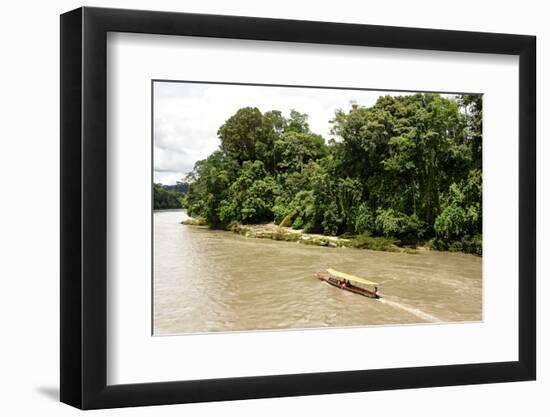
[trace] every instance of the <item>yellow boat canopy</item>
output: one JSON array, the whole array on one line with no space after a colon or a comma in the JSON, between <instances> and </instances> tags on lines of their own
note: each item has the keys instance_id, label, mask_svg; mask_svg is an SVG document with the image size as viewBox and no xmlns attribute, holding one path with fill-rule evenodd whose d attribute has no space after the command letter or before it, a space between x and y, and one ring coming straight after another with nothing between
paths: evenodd
<instances>
[{"instance_id":1,"label":"yellow boat canopy","mask_svg":"<svg viewBox=\"0 0 550 417\"><path fill-rule=\"evenodd\" d=\"M335 277L338 278L356 282L361 283L367 285L375 286L379 286L379 283L373 282L353 275L337 271L333 269L327 269L327 271L330 275Z\"/></svg>"}]
</instances>

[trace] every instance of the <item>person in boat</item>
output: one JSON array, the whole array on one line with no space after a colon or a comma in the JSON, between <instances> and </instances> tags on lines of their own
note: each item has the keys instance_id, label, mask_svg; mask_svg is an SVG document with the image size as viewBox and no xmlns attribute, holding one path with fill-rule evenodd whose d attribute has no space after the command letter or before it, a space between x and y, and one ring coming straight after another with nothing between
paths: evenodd
<instances>
[{"instance_id":1,"label":"person in boat","mask_svg":"<svg viewBox=\"0 0 550 417\"><path fill-rule=\"evenodd\" d=\"M376 285L374 288L374 296L376 297L380 296L378 294L378 288Z\"/></svg>"}]
</instances>

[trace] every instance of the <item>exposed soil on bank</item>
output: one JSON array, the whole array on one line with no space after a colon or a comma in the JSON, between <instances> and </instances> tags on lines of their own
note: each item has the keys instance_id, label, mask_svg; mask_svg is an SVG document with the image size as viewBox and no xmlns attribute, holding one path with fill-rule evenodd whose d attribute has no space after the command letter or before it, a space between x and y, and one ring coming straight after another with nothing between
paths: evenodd
<instances>
[{"instance_id":1,"label":"exposed soil on bank","mask_svg":"<svg viewBox=\"0 0 550 417\"><path fill-rule=\"evenodd\" d=\"M273 223L264 224L244 225L239 224L231 227L231 231L246 237L276 240L281 241L296 242L302 244L335 248L344 247L350 247L360 249L366 249L393 252L401 252L411 254L415 254L422 250L425 251L430 249L423 247L414 248L405 247L403 248L393 244L391 239L381 237L359 236L355 236L347 238L336 236L328 236L320 234L306 233L300 229L294 229L290 227L280 226ZM182 222L182 223L195 226L206 225L203 221L195 219Z\"/></svg>"}]
</instances>

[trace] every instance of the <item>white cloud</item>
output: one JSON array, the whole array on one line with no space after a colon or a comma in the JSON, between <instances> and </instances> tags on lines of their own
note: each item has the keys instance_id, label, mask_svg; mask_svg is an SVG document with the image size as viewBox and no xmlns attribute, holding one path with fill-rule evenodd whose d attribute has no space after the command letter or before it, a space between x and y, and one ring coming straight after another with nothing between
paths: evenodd
<instances>
[{"instance_id":1,"label":"white cloud","mask_svg":"<svg viewBox=\"0 0 550 417\"><path fill-rule=\"evenodd\" d=\"M171 171L154 171L154 182L156 183L160 183L168 185L174 184L178 181L182 180L183 176L182 172L180 171L173 172Z\"/></svg>"},{"instance_id":2,"label":"white cloud","mask_svg":"<svg viewBox=\"0 0 550 417\"><path fill-rule=\"evenodd\" d=\"M196 161L203 159L219 147L218 128L241 107L257 107L263 112L271 110L279 110L287 117L292 109L308 114L310 127L313 132L323 135L328 140L330 136L330 122L336 109L349 109L351 101L366 106L372 106L380 95L402 95L407 93L392 93L377 91L254 86L188 83L180 82L154 82L154 181L172 185L192 169Z\"/></svg>"}]
</instances>

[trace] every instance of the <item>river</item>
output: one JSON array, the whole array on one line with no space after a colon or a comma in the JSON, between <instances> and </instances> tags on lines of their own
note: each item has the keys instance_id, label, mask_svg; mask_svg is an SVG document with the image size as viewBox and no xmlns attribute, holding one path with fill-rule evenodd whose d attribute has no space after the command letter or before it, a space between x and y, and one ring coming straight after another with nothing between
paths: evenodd
<instances>
[{"instance_id":1,"label":"river","mask_svg":"<svg viewBox=\"0 0 550 417\"><path fill-rule=\"evenodd\" d=\"M225 231L216 231L203 227L180 225L181 220L187 218L185 211L156 211L154 215L153 320L154 335L193 333L283 329L471 321L482 320L482 258L469 254L429 251L413 254L382 252L349 248L333 248L303 245L298 243L249 238ZM338 289L318 280L313 274L327 268L332 268L380 282L380 300L371 299Z\"/></svg>"}]
</instances>

